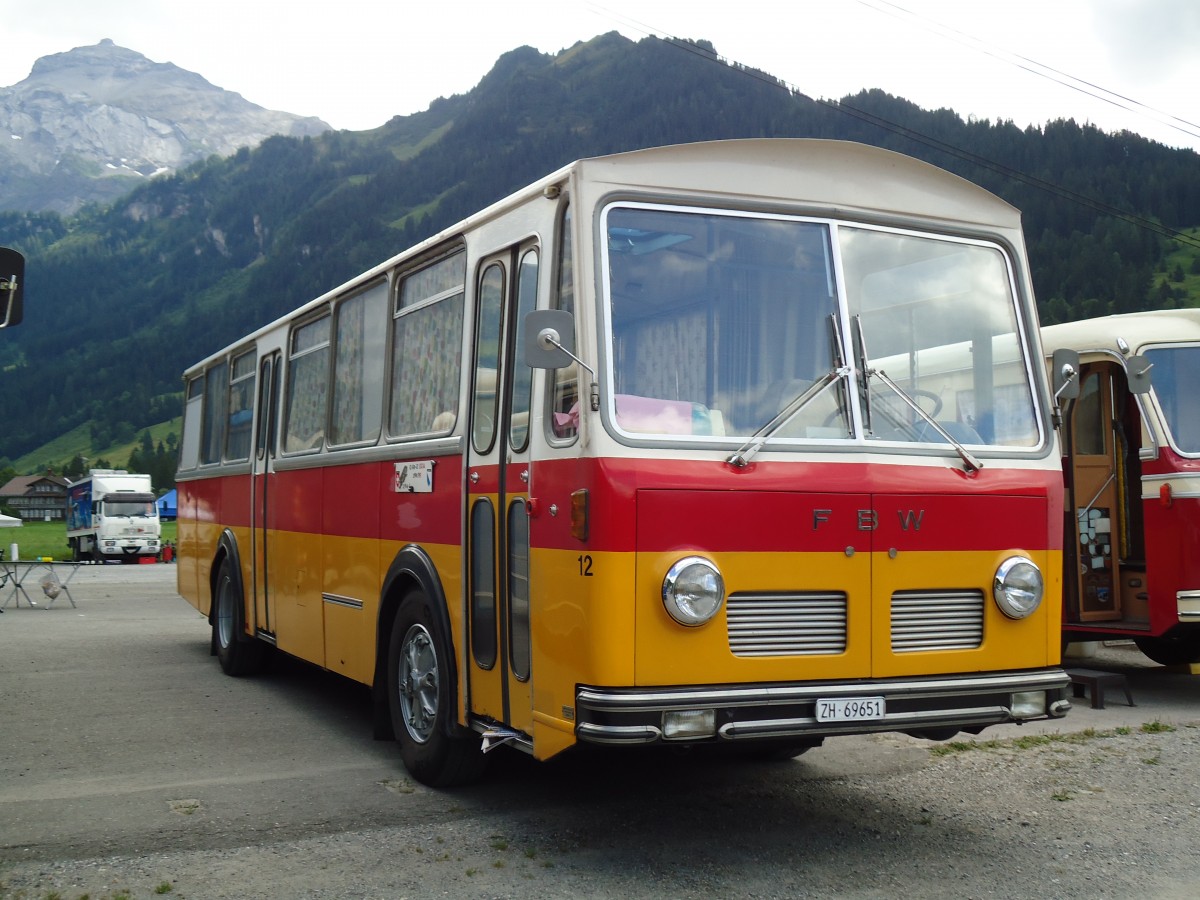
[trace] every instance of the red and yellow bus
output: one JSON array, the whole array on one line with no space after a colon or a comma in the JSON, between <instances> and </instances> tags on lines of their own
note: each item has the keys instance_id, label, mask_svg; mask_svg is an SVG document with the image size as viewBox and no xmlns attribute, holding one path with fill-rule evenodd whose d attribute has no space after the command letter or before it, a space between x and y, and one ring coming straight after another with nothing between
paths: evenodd
<instances>
[{"instance_id":1,"label":"red and yellow bus","mask_svg":"<svg viewBox=\"0 0 1200 900\"><path fill-rule=\"evenodd\" d=\"M1064 588L1064 639L1071 641L1133 640L1146 656L1164 665L1200 665L1200 391L1200 309L1178 309L1119 315L1045 327L1042 335L1048 355L1064 348L1080 356L1079 396L1063 408L1062 443L1068 491Z\"/></svg>"},{"instance_id":2,"label":"red and yellow bus","mask_svg":"<svg viewBox=\"0 0 1200 900\"><path fill-rule=\"evenodd\" d=\"M230 675L252 673L272 647L372 687L379 735L393 733L414 778L439 786L476 776L485 750L504 743L545 760L575 745L709 745L793 756L833 735L893 730L931 738L1066 714L1068 679L1059 666L1064 491L1019 212L979 187L925 163L865 145L814 140L746 140L665 147L577 161L315 299L188 369L178 488L179 592L211 620L214 652Z\"/></svg>"}]
</instances>

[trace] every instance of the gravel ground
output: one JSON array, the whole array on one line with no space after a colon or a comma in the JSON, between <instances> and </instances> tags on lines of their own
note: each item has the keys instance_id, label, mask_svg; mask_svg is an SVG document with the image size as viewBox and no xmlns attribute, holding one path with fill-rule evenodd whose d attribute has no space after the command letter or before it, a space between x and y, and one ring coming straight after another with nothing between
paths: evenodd
<instances>
[{"instance_id":1,"label":"gravel ground","mask_svg":"<svg viewBox=\"0 0 1200 900\"><path fill-rule=\"evenodd\" d=\"M792 762L769 764L672 754L573 753L541 765L514 754L498 757L486 782L450 792L433 791L411 781L390 749L364 745L365 704L360 693L321 681L284 693L307 676L294 671L255 687L214 675L205 651L206 633L186 603L170 595L143 628L178 629L182 649L151 648L162 665L179 665L177 676L152 672L154 681L196 682L203 698L240 697L255 689L270 698L277 717L303 706L303 717L286 720L296 746L320 742L317 780L259 783L253 771L186 775L166 786L96 780L78 800L62 799L64 835L59 841L20 837L35 800L55 784L0 784L0 897L27 900L173 897L200 898L664 897L1193 898L1200 878L1195 836L1200 832L1200 715L1191 713L1200 682L1157 668L1127 647L1086 661L1086 665L1128 671L1139 706L1131 709L1114 697L1104 711L1080 705L1065 721L1022 729L1006 725L969 740L932 744L899 736L840 737ZM49 644L33 676L4 661L30 640L5 626L54 625L71 656L62 672L76 682L92 677L81 645L67 644L69 619L51 620L59 611L11 610L0 618L0 672L7 689L0 701L0 757L18 754L30 736L5 734L5 719L27 723L15 704L29 678L57 678ZM116 578L164 575L99 571L72 584L80 608L62 612L98 632L101 619L139 603ZM106 789L128 807L150 795L161 819L132 830L101 812ZM2 778L25 782L40 771L0 761ZM323 717L313 694L322 691L350 723ZM241 808L217 788L248 792ZM85 783L62 762L65 786ZM181 754L192 735L180 735Z\"/></svg>"},{"instance_id":2,"label":"gravel ground","mask_svg":"<svg viewBox=\"0 0 1200 900\"><path fill-rule=\"evenodd\" d=\"M502 775L504 783L440 796L434 815L392 826L279 841L264 833L254 845L18 864L0 876L4 897L150 897L160 893L189 898L610 897L860 897L997 898L1195 897L1200 866L1195 851L1200 799L1197 771L1200 728L1008 740L935 754L924 748L918 765L846 777L812 772L806 761L768 766L654 759L621 769L607 760L534 767L516 765ZM427 791L400 776L391 784L400 820L406 800ZM914 749L904 738L870 739L874 752L907 754Z\"/></svg>"}]
</instances>

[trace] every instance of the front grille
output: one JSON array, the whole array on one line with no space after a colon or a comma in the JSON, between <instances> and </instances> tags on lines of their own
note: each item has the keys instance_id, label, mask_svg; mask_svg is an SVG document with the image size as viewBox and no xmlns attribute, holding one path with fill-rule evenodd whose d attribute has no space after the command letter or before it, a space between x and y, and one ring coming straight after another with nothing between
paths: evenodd
<instances>
[{"instance_id":1,"label":"front grille","mask_svg":"<svg viewBox=\"0 0 1200 900\"><path fill-rule=\"evenodd\" d=\"M891 604L891 647L893 652L906 652L957 649L976 649L982 644L984 599L981 591L940 591L904 591L893 594Z\"/></svg>"},{"instance_id":2,"label":"front grille","mask_svg":"<svg viewBox=\"0 0 1200 900\"><path fill-rule=\"evenodd\" d=\"M726 614L729 644L734 655L745 657L813 655L843 653L846 647L847 619L847 596L840 592L806 592L802 593L771 593L735 594L728 597Z\"/></svg>"}]
</instances>

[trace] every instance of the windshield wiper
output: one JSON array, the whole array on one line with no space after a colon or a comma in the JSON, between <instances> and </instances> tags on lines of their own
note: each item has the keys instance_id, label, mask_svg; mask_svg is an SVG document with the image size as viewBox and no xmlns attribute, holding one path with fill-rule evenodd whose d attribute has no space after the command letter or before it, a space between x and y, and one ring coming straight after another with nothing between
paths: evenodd
<instances>
[{"instance_id":1,"label":"windshield wiper","mask_svg":"<svg viewBox=\"0 0 1200 900\"><path fill-rule=\"evenodd\" d=\"M871 432L870 381L871 376L876 377L891 390L955 449L968 473L983 469L983 463L971 453L930 415L905 391L881 370L873 368L869 365L869 356L866 348L861 316L856 314L855 321L859 354L860 369L863 373L862 395L866 431Z\"/></svg>"},{"instance_id":2,"label":"windshield wiper","mask_svg":"<svg viewBox=\"0 0 1200 900\"><path fill-rule=\"evenodd\" d=\"M863 427L868 434L873 432L871 402L869 378L873 371L869 366L862 323L861 315L855 315L854 320L856 341L859 353L858 364L863 375L859 394L863 415Z\"/></svg>"},{"instance_id":3,"label":"windshield wiper","mask_svg":"<svg viewBox=\"0 0 1200 900\"><path fill-rule=\"evenodd\" d=\"M769 421L761 427L736 451L725 462L740 469L747 466L752 458L773 435L791 421L813 400L840 379L848 377L850 370L845 366L833 368L791 401Z\"/></svg>"},{"instance_id":4,"label":"windshield wiper","mask_svg":"<svg viewBox=\"0 0 1200 900\"><path fill-rule=\"evenodd\" d=\"M952 445L963 462L966 469L970 472L977 471L983 468L983 463L971 453L926 411L905 391L881 370L875 369L868 369L866 374L876 377L913 410L947 442Z\"/></svg>"}]
</instances>

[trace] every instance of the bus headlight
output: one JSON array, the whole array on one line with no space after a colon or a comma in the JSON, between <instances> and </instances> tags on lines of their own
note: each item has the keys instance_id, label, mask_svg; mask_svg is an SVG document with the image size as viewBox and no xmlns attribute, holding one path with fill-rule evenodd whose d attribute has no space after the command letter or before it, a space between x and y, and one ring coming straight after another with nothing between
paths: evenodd
<instances>
[{"instance_id":1,"label":"bus headlight","mask_svg":"<svg viewBox=\"0 0 1200 900\"><path fill-rule=\"evenodd\" d=\"M708 622L720 609L724 601L725 591L723 579L717 567L711 562L701 557L692 556L681 559L670 568L663 581L662 596L665 609L674 620L686 626L697 626Z\"/></svg>"},{"instance_id":2,"label":"bus headlight","mask_svg":"<svg viewBox=\"0 0 1200 900\"><path fill-rule=\"evenodd\" d=\"M1002 612L1010 618L1019 619L1029 616L1039 607L1044 591L1044 581L1039 568L1032 560L1022 556L1014 556L1004 561L999 567L995 575L993 593L995 601Z\"/></svg>"}]
</instances>

